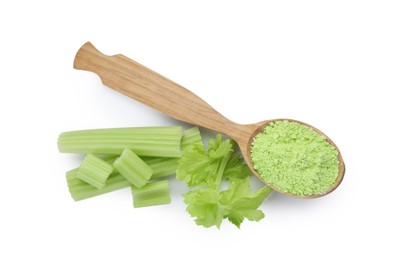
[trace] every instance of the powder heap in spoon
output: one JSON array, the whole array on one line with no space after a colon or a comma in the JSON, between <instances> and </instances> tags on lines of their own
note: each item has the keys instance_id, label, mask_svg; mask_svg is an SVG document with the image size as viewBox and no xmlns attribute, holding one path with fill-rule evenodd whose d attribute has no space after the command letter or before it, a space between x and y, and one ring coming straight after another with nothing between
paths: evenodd
<instances>
[{"instance_id":1,"label":"powder heap in spoon","mask_svg":"<svg viewBox=\"0 0 402 260\"><path fill-rule=\"evenodd\" d=\"M260 133L256 135L252 143L251 154L251 159L255 169L263 179L277 189L284 192L296 195L305 196L324 194L330 189L337 179L339 172L338 152L323 136L304 125L294 122L290 122L285 120L272 122L265 127Z\"/></svg>"}]
</instances>

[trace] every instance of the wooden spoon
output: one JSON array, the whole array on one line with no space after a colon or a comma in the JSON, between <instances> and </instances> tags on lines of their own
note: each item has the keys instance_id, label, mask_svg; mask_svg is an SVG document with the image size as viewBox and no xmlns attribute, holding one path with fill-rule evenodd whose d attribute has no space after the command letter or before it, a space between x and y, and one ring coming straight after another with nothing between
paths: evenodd
<instances>
[{"instance_id":1,"label":"wooden spoon","mask_svg":"<svg viewBox=\"0 0 402 260\"><path fill-rule=\"evenodd\" d=\"M246 162L253 173L262 181L277 191L291 196L305 198L316 198L327 194L333 191L341 182L343 178L345 170L345 166L341 155L335 143L319 130L305 123L290 119L279 119L263 121L258 123L245 125L235 123L229 120L220 114L204 101L188 90L168 79L136 62L122 55L107 56L98 51L90 42L86 42L77 52L74 62L74 68L82 70L92 71L100 76L103 84L174 118L194 125L198 125L224 134L236 141L243 155ZM339 162L339 174L334 184L326 193L309 196L303 196L287 193L277 189L261 178L254 168L252 163L250 154L251 144L255 136L269 123L277 120L286 120L296 122L305 125L325 137L331 145L337 149Z\"/></svg>"}]
</instances>

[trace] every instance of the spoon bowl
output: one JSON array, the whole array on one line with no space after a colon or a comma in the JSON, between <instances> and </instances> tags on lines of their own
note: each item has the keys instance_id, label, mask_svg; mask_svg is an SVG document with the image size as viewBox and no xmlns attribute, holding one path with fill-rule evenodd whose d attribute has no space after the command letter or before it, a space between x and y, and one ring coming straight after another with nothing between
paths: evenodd
<instances>
[{"instance_id":1,"label":"spoon bowl","mask_svg":"<svg viewBox=\"0 0 402 260\"><path fill-rule=\"evenodd\" d=\"M333 141L322 132L316 128L300 121L289 119L280 119L268 120L253 124L244 125L235 123L224 117L203 100L190 91L157 73L134 61L120 54L111 56L107 56L100 52L88 41L78 51L74 60L74 68L93 72L99 75L103 84L117 91L153 108L178 120L210 129L224 134L232 138L238 145L247 164L253 173L263 182L278 192L295 197L304 198L313 198L320 197L329 193L336 189L342 181L345 171L345 166L340 151ZM339 168L339 173L335 182L325 193L306 196L302 196L281 191L262 178L254 168L251 158L251 146L255 136L263 130L270 122L285 120L295 122L304 125L324 137L338 152Z\"/></svg>"},{"instance_id":2,"label":"spoon bowl","mask_svg":"<svg viewBox=\"0 0 402 260\"><path fill-rule=\"evenodd\" d=\"M260 122L255 124L256 128L248 140L247 144L239 147L244 157L244 159L247 164L252 172L256 176L263 182L276 191L280 193L299 198L317 198L328 194L335 190L339 186L343 179L345 171L345 165L339 149L333 141L326 135L318 129L306 123L297 120L284 118L278 119L273 119ZM264 179L260 177L260 175L256 169L255 169L251 160L251 155L252 143L256 135L258 135L265 127L273 122L277 122L278 121L285 121L294 122L303 125L317 133L323 137L331 146L335 148L338 154L339 168L338 175L334 183L327 191L323 193L305 196L306 195L301 195L290 193L285 192L279 189L272 185Z\"/></svg>"}]
</instances>

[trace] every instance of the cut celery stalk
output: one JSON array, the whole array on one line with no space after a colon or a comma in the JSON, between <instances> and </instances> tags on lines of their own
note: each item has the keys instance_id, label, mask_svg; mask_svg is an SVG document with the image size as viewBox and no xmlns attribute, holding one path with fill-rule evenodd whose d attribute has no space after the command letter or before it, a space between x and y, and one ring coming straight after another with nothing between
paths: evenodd
<instances>
[{"instance_id":1,"label":"cut celery stalk","mask_svg":"<svg viewBox=\"0 0 402 260\"><path fill-rule=\"evenodd\" d=\"M117 158L113 164L114 168L122 175L133 185L138 188L140 188L146 184L153 174L153 170L140 158L132 151L129 149L124 149L120 157Z\"/></svg>"},{"instance_id":2,"label":"cut celery stalk","mask_svg":"<svg viewBox=\"0 0 402 260\"><path fill-rule=\"evenodd\" d=\"M183 136L181 140L181 146L183 151L184 151L194 146L195 145L203 145L202 140L202 139L198 126L187 129L183 132Z\"/></svg>"},{"instance_id":3,"label":"cut celery stalk","mask_svg":"<svg viewBox=\"0 0 402 260\"><path fill-rule=\"evenodd\" d=\"M174 158L154 157L141 157L141 158L153 171L153 173L151 177L151 180L171 175L175 173L177 169L178 165L178 162L179 158Z\"/></svg>"},{"instance_id":4,"label":"cut celery stalk","mask_svg":"<svg viewBox=\"0 0 402 260\"><path fill-rule=\"evenodd\" d=\"M89 198L100 195L117 190L125 188L130 187L130 182L119 173L112 173L107 180L105 186L99 189L83 181L77 177L78 172L78 168L70 171L66 173L66 178L70 193L73 199L77 201Z\"/></svg>"},{"instance_id":5,"label":"cut celery stalk","mask_svg":"<svg viewBox=\"0 0 402 260\"><path fill-rule=\"evenodd\" d=\"M103 160L92 154L88 154L84 159L81 164L78 170L77 176L78 178L99 189L105 186L107 179L114 170L113 166L107 162Z\"/></svg>"},{"instance_id":6,"label":"cut celery stalk","mask_svg":"<svg viewBox=\"0 0 402 260\"><path fill-rule=\"evenodd\" d=\"M73 199L77 201L89 198L111 192L117 190L129 187L131 185L129 181L124 177L116 171L110 175L106 182L105 186L100 189L98 189L87 183L83 181L77 177L78 169L80 168L76 168L66 173L66 177L69 190ZM150 167L154 172L150 179L154 179L174 174L177 168L178 158L161 158L145 157L141 159L143 159ZM116 157L109 157L104 158L105 161L111 164L115 161Z\"/></svg>"},{"instance_id":7,"label":"cut celery stalk","mask_svg":"<svg viewBox=\"0 0 402 260\"><path fill-rule=\"evenodd\" d=\"M87 154L91 153L108 154L113 154L120 155L125 148L129 148L138 155L143 156L166 157L181 157L181 138L184 130L179 126L168 127L144 127L124 128L102 129L74 131L62 133L59 137L58 142L58 147L60 152L71 153L80 153Z\"/></svg>"},{"instance_id":8,"label":"cut celery stalk","mask_svg":"<svg viewBox=\"0 0 402 260\"><path fill-rule=\"evenodd\" d=\"M140 189L133 186L132 187L133 200L133 204L135 208L142 207L158 205L167 204L171 202L169 191L169 184L167 180L152 182L147 184Z\"/></svg>"}]
</instances>

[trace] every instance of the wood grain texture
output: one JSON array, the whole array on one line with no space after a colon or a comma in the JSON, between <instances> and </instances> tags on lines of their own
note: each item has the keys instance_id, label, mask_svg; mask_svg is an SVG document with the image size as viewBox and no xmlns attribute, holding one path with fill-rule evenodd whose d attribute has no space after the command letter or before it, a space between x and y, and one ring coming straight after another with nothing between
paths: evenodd
<instances>
[{"instance_id":1,"label":"wood grain texture","mask_svg":"<svg viewBox=\"0 0 402 260\"><path fill-rule=\"evenodd\" d=\"M77 52L74 62L74 68L93 72L99 75L104 85L147 105L163 113L181 121L207 128L227 135L236 141L243 155L246 162L251 170L259 179L278 192L288 195L301 198L315 198L320 197L329 193L336 189L342 181L345 171L345 165L340 152L338 148L332 140L319 130L312 126L300 121L289 119L278 119L263 121L255 124L243 125L235 123L224 117L203 100L188 90L174 82L136 62L120 54L112 56L108 56L100 53L90 42L86 42ZM337 149L339 156L339 175L333 186L324 194L319 194L311 196L302 196L285 193L271 186L267 181L263 180L253 166L250 153L252 142L254 138L269 122L285 120L296 122L305 125L325 137L327 141Z\"/></svg>"},{"instance_id":2,"label":"wood grain texture","mask_svg":"<svg viewBox=\"0 0 402 260\"><path fill-rule=\"evenodd\" d=\"M94 72L99 75L104 85L109 87L176 119L195 125L198 125L227 135L234 139L239 143L246 145L251 133L259 126L255 125L240 125L233 122L224 117L203 100L188 90L174 82L138 63L122 55L107 56L98 51L89 41L78 50L74 63L74 68Z\"/></svg>"}]
</instances>

